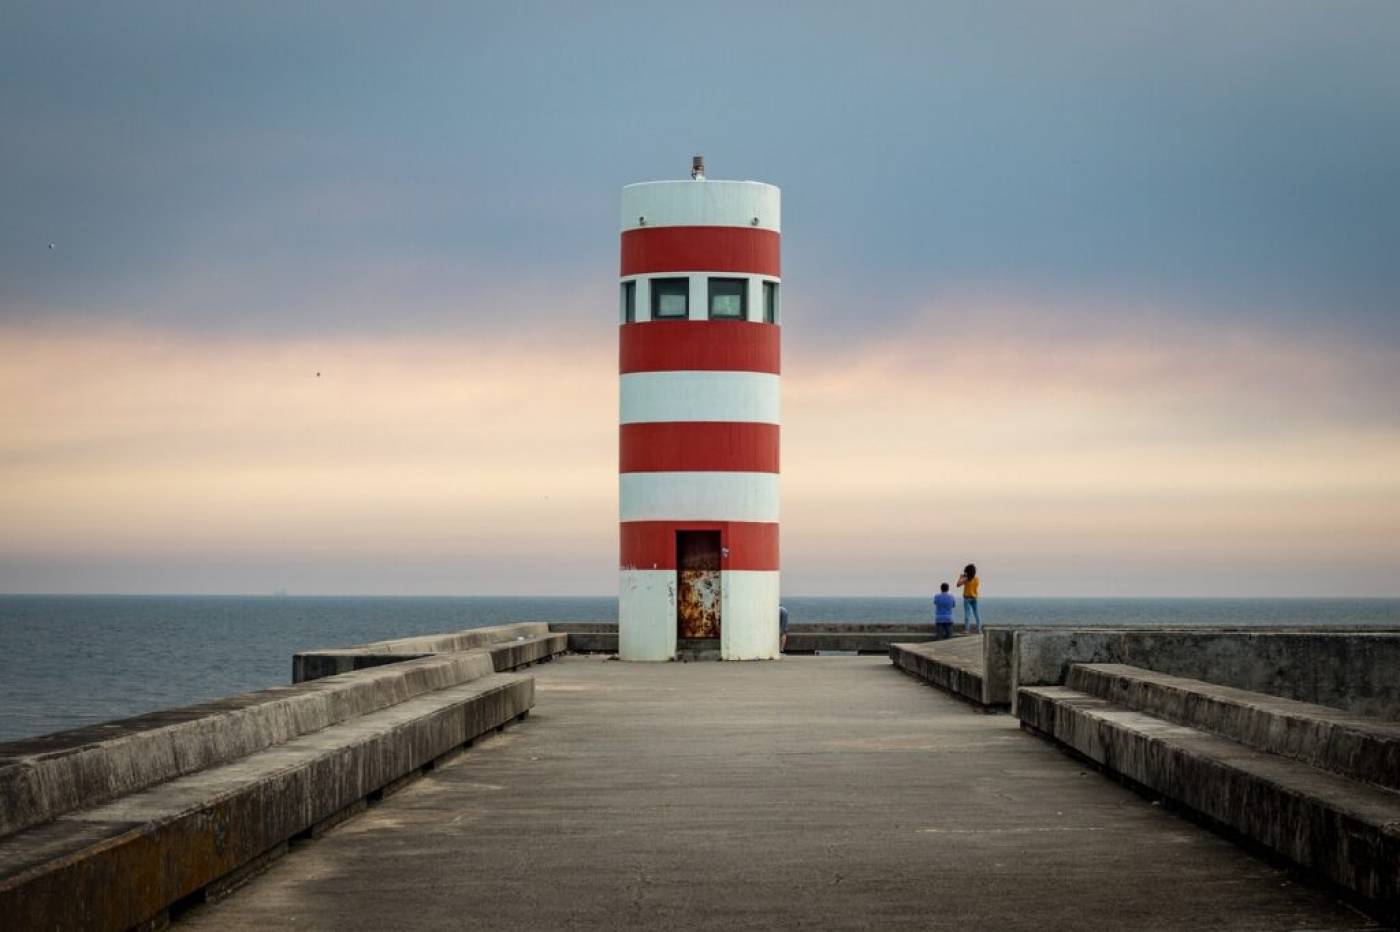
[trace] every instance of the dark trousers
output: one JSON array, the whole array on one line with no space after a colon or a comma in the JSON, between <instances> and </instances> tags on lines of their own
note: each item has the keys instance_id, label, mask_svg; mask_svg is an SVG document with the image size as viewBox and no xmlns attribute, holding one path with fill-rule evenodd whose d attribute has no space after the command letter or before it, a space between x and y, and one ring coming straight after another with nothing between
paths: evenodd
<instances>
[{"instance_id":1,"label":"dark trousers","mask_svg":"<svg viewBox=\"0 0 1400 932\"><path fill-rule=\"evenodd\" d=\"M952 635L952 620L946 621L937 621L935 639L938 640L949 639Z\"/></svg>"}]
</instances>

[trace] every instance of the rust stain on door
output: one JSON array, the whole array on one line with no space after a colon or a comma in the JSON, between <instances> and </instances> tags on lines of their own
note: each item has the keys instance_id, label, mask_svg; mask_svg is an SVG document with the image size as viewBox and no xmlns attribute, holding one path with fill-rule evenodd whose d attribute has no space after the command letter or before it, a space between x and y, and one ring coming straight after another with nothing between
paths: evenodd
<instances>
[{"instance_id":1,"label":"rust stain on door","mask_svg":"<svg viewBox=\"0 0 1400 932\"><path fill-rule=\"evenodd\" d=\"M720 533L716 531L678 531L676 536L678 589L677 598L677 615L678 637L682 639L715 638L720 637L721 567Z\"/></svg>"}]
</instances>

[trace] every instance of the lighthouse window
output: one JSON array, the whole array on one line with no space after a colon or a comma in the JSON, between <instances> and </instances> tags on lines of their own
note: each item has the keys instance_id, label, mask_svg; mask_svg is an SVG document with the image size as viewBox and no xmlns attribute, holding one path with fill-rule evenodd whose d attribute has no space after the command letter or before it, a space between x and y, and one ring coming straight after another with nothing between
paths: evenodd
<instances>
[{"instance_id":1,"label":"lighthouse window","mask_svg":"<svg viewBox=\"0 0 1400 932\"><path fill-rule=\"evenodd\" d=\"M710 278L708 283L709 299L709 318L746 319L747 280L740 278Z\"/></svg>"},{"instance_id":2,"label":"lighthouse window","mask_svg":"<svg viewBox=\"0 0 1400 932\"><path fill-rule=\"evenodd\" d=\"M689 282L688 278L660 278L651 280L652 319L675 318L686 318L688 314Z\"/></svg>"},{"instance_id":3,"label":"lighthouse window","mask_svg":"<svg viewBox=\"0 0 1400 932\"><path fill-rule=\"evenodd\" d=\"M778 282L764 281L763 286L763 292L764 322L772 324L778 323L779 315Z\"/></svg>"},{"instance_id":4,"label":"lighthouse window","mask_svg":"<svg viewBox=\"0 0 1400 932\"><path fill-rule=\"evenodd\" d=\"M621 283L621 296L622 314L624 323L634 323L636 319L636 280Z\"/></svg>"}]
</instances>

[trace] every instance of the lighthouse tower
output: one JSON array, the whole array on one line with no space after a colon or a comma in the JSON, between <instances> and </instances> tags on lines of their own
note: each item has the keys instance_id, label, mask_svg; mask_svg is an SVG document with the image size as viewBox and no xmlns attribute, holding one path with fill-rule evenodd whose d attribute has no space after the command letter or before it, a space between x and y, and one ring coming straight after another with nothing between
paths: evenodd
<instances>
[{"instance_id":1,"label":"lighthouse tower","mask_svg":"<svg viewBox=\"0 0 1400 932\"><path fill-rule=\"evenodd\" d=\"M702 158L695 158L690 180L650 182L623 187L621 203L620 371L620 654L625 660L669 660L682 651L716 651L725 660L773 659L779 655L779 524L780 190L763 182L706 180Z\"/></svg>"}]
</instances>

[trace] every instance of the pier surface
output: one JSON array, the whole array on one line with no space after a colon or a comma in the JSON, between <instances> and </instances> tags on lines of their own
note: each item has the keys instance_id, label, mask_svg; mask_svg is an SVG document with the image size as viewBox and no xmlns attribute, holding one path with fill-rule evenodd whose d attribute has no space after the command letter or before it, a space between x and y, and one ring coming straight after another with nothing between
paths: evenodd
<instances>
[{"instance_id":1,"label":"pier surface","mask_svg":"<svg viewBox=\"0 0 1400 932\"><path fill-rule=\"evenodd\" d=\"M986 715L899 672L880 657L801 657L774 663L623 664L596 657L567 657L536 668L538 704L530 717L280 860L228 899L192 910L180 924L194 929L583 928L991 928L1290 929L1373 928L1372 922L1337 899L1099 775L1019 728L1015 717Z\"/></svg>"}]
</instances>

